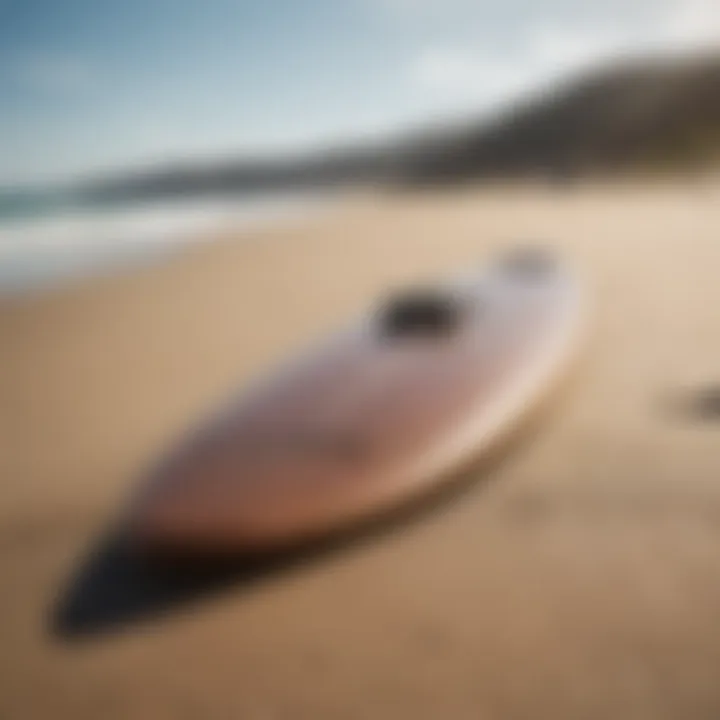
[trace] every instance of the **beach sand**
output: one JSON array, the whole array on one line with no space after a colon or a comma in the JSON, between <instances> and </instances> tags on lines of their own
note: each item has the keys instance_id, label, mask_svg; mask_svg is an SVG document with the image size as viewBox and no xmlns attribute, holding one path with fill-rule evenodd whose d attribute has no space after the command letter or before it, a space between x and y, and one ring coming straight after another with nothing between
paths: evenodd
<instances>
[{"instance_id":1,"label":"beach sand","mask_svg":"<svg viewBox=\"0 0 720 720\"><path fill-rule=\"evenodd\" d=\"M258 718L414 718L718 718L720 709L720 419L694 403L704 390L720 385L720 197L718 183L469 189L361 196L291 227L221 237L182 251L165 262L0 304L0 719ZM79 591L75 579L147 469L184 429L270 366L363 309L387 288L480 264L502 247L529 240L546 241L573 261L587 290L589 332L580 372L535 431L465 490L421 517L398 523L378 536L258 577L242 577L181 603L172 591L150 613L130 574L106 581L109 599L84 597L89 606L137 595L137 609L79 639L52 625L61 598Z\"/></svg>"}]
</instances>

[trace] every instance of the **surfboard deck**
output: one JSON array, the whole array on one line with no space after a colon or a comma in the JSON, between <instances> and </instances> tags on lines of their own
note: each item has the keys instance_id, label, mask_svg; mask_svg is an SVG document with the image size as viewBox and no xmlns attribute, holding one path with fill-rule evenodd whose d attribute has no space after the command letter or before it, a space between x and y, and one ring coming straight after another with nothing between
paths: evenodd
<instances>
[{"instance_id":1,"label":"surfboard deck","mask_svg":"<svg viewBox=\"0 0 720 720\"><path fill-rule=\"evenodd\" d=\"M129 519L130 534L140 547L153 551L226 552L274 549L328 534L414 498L436 486L454 467L488 451L496 440L531 410L567 365L575 346L579 319L578 292L572 276L553 255L535 250L521 250L501 257L483 273L470 273L442 284L402 291L387 297L356 322L253 387L180 444L162 464L134 504Z\"/></svg>"}]
</instances>

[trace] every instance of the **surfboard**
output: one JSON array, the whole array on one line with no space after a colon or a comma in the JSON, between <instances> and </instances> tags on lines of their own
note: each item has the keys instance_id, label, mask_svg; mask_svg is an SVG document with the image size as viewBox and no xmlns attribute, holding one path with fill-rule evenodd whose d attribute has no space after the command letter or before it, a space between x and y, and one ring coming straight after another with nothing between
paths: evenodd
<instances>
[{"instance_id":1,"label":"surfboard","mask_svg":"<svg viewBox=\"0 0 720 720\"><path fill-rule=\"evenodd\" d=\"M385 297L359 319L252 386L182 442L165 459L133 505L129 520L130 536L143 548L155 551L222 552L269 550L320 537L354 524L435 489L457 465L482 456L535 406L567 367L576 345L581 312L577 285L569 269L553 254L533 247L504 254L481 271L467 272L443 282L398 290Z\"/></svg>"}]
</instances>

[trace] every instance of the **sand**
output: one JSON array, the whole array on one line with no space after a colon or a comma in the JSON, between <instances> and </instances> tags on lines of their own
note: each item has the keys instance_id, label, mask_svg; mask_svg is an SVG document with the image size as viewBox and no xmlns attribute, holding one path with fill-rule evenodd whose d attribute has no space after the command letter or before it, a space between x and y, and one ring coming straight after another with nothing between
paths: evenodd
<instances>
[{"instance_id":1,"label":"sand","mask_svg":"<svg viewBox=\"0 0 720 720\"><path fill-rule=\"evenodd\" d=\"M720 418L693 405L699 393L720 383L720 185L667 183L654 185L494 188L357 197L291 228L222 235L156 265L0 303L0 718L339 718L715 718L720 716ZM190 600L173 591L151 604L110 561L104 596L82 598L89 607L135 596L134 611L122 606L111 621L78 637L52 623L62 597L83 592L75 578L148 467L183 430L258 373L362 309L388 287L481 263L497 249L524 239L545 239L575 263L592 301L587 349L577 381L526 439L449 502L372 538L261 576L237 577Z\"/></svg>"}]
</instances>

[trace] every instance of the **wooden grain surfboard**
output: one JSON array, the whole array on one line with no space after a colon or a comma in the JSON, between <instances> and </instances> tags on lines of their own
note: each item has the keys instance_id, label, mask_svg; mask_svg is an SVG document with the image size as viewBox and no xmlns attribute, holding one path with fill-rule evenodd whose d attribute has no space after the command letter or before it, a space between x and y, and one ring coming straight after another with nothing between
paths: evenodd
<instances>
[{"instance_id":1,"label":"wooden grain surfboard","mask_svg":"<svg viewBox=\"0 0 720 720\"><path fill-rule=\"evenodd\" d=\"M177 447L134 504L130 519L131 534L144 548L222 552L266 550L324 535L409 500L434 487L458 464L483 454L533 407L567 364L576 343L579 314L578 294L572 276L552 254L526 249L503 256L483 273L472 273L435 286L402 291L378 304L367 315L253 388Z\"/></svg>"}]
</instances>

